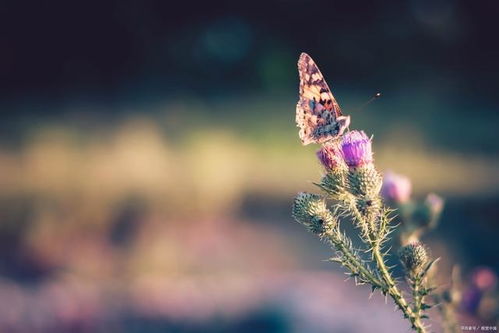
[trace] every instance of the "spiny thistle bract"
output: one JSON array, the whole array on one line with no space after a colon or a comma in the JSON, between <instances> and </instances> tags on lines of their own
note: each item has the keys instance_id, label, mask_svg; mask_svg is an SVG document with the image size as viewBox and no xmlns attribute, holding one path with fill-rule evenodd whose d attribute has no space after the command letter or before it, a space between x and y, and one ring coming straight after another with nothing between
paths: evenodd
<instances>
[{"instance_id":1,"label":"spiny thistle bract","mask_svg":"<svg viewBox=\"0 0 499 333\"><path fill-rule=\"evenodd\" d=\"M352 131L347 133L343 136L341 146L344 159L349 168L348 177L350 192L355 195L365 196L372 198L377 196L381 190L382 182L382 177L375 168L371 143L371 139L362 131Z\"/></svg>"},{"instance_id":2,"label":"spiny thistle bract","mask_svg":"<svg viewBox=\"0 0 499 333\"><path fill-rule=\"evenodd\" d=\"M333 199L338 200L342 198L346 193L346 173L336 172L333 171L326 174L322 177L321 182L317 185L329 195Z\"/></svg>"},{"instance_id":3,"label":"spiny thistle bract","mask_svg":"<svg viewBox=\"0 0 499 333\"><path fill-rule=\"evenodd\" d=\"M348 167L344 161L341 149L340 141L336 140L334 141L323 145L316 153L319 160L324 167L326 173L323 177L318 185L334 199L340 199L345 194L346 184L346 179L348 172Z\"/></svg>"},{"instance_id":4,"label":"spiny thistle bract","mask_svg":"<svg viewBox=\"0 0 499 333\"><path fill-rule=\"evenodd\" d=\"M321 234L332 229L336 225L336 221L332 214L326 206L325 200L318 195L304 192L300 192L295 198L292 210L292 215L296 221L302 224L310 231L316 234Z\"/></svg>"},{"instance_id":5,"label":"spiny thistle bract","mask_svg":"<svg viewBox=\"0 0 499 333\"><path fill-rule=\"evenodd\" d=\"M316 154L326 173L317 185L334 203L332 211L327 208L325 197L309 193L299 193L294 201L292 214L294 218L312 232L327 240L337 255L330 260L341 264L356 281L370 284L373 290L379 290L385 295L390 296L398 308L416 332L427 332L422 320L428 316L423 311L430 306L424 302L424 296L428 295L432 289L427 287L424 276L433 262L429 263L425 248L421 245L412 244L401 251L401 259L407 271L408 280L414 295L409 302L398 288L396 280L385 263L387 251L382 248L394 226L389 225L393 217L389 214L392 210L384 206L380 193L383 183L382 177L375 167L372 148L372 140L362 131L348 131L343 136L324 143ZM339 229L341 220L351 220L359 229L364 248L353 248L351 239ZM392 188L403 184L394 183L388 193L393 194L393 200L405 201L409 195L406 188ZM426 206L429 212L437 211L438 201L431 197ZM418 275L413 275L414 272L423 272ZM369 257L362 254L369 253ZM435 207L432 211L429 207Z\"/></svg>"},{"instance_id":6,"label":"spiny thistle bract","mask_svg":"<svg viewBox=\"0 0 499 333\"><path fill-rule=\"evenodd\" d=\"M409 244L400 248L398 254L401 261L407 271L412 275L414 275L420 272L428 262L428 255L426 250L423 244L419 242L413 242Z\"/></svg>"}]
</instances>

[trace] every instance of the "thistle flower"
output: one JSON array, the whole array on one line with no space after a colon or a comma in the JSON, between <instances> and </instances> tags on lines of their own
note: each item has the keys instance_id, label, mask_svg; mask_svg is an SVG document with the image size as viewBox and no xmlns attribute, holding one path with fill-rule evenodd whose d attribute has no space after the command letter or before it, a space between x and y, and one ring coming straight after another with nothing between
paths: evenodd
<instances>
[{"instance_id":1,"label":"thistle flower","mask_svg":"<svg viewBox=\"0 0 499 333\"><path fill-rule=\"evenodd\" d=\"M373 162L373 155L371 145L371 139L362 131L352 131L344 134L341 145L343 157L345 162L349 167L348 179L350 192L355 195L365 197L367 203L372 202L374 198L378 196L382 184L382 180L380 175L375 168Z\"/></svg>"},{"instance_id":2,"label":"thistle flower","mask_svg":"<svg viewBox=\"0 0 499 333\"><path fill-rule=\"evenodd\" d=\"M292 213L293 218L298 222L302 224L313 233L320 234L332 229L336 225L336 221L329 209L327 209L325 200L319 195L304 192L300 192L296 197L293 204Z\"/></svg>"},{"instance_id":3,"label":"thistle flower","mask_svg":"<svg viewBox=\"0 0 499 333\"><path fill-rule=\"evenodd\" d=\"M322 179L319 186L329 194L333 198L338 200L345 191L345 179L348 171L348 167L344 162L340 144L336 140L336 142L323 145L316 153L319 160L325 168L327 172Z\"/></svg>"},{"instance_id":4,"label":"thistle flower","mask_svg":"<svg viewBox=\"0 0 499 333\"><path fill-rule=\"evenodd\" d=\"M413 242L401 248L398 253L399 257L407 272L414 274L420 271L423 267L428 261L428 257L427 252L423 244L419 242Z\"/></svg>"},{"instance_id":5,"label":"thistle flower","mask_svg":"<svg viewBox=\"0 0 499 333\"><path fill-rule=\"evenodd\" d=\"M381 190L381 194L385 200L396 203L401 204L408 202L410 198L412 189L412 185L410 180L408 177L394 173L394 172L389 171L384 174L383 180L383 184Z\"/></svg>"},{"instance_id":6,"label":"thistle flower","mask_svg":"<svg viewBox=\"0 0 499 333\"><path fill-rule=\"evenodd\" d=\"M335 171L339 170L340 171L346 167L343 157L341 147L338 142L331 143L325 144L316 152L316 154L319 160L328 172Z\"/></svg>"},{"instance_id":7,"label":"thistle flower","mask_svg":"<svg viewBox=\"0 0 499 333\"><path fill-rule=\"evenodd\" d=\"M344 160L349 167L357 167L373 163L373 155L371 145L371 139L362 131L358 131L354 130L344 134L343 139L341 145Z\"/></svg>"}]
</instances>

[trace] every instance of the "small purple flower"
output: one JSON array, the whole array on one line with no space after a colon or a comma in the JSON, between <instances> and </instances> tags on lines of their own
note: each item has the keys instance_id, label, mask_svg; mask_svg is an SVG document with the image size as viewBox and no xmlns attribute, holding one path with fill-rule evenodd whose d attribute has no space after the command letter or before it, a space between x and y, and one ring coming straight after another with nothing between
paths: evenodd
<instances>
[{"instance_id":1,"label":"small purple flower","mask_svg":"<svg viewBox=\"0 0 499 333\"><path fill-rule=\"evenodd\" d=\"M439 196L433 193L431 193L427 195L427 196L424 203L428 207L430 211L433 216L438 217L442 211L444 206L444 200Z\"/></svg>"},{"instance_id":2,"label":"small purple flower","mask_svg":"<svg viewBox=\"0 0 499 333\"><path fill-rule=\"evenodd\" d=\"M373 163L373 155L371 145L371 139L362 131L358 131L354 130L344 134L342 142L342 151L344 159L346 163L349 167L357 167Z\"/></svg>"},{"instance_id":3,"label":"small purple flower","mask_svg":"<svg viewBox=\"0 0 499 333\"><path fill-rule=\"evenodd\" d=\"M317 156L322 165L324 166L327 171L331 171L339 167L344 164L341 148L336 144L324 144L316 153Z\"/></svg>"},{"instance_id":4,"label":"small purple flower","mask_svg":"<svg viewBox=\"0 0 499 333\"><path fill-rule=\"evenodd\" d=\"M389 171L385 173L383 180L383 185L381 191L382 196L387 200L392 202L401 203L405 203L409 201L411 195L412 189L412 185L410 180L408 177L394 173L394 172Z\"/></svg>"},{"instance_id":5,"label":"small purple flower","mask_svg":"<svg viewBox=\"0 0 499 333\"><path fill-rule=\"evenodd\" d=\"M487 267L480 267L475 269L472 275L471 279L473 283L479 290L484 291L493 290L497 283L497 277L495 273L491 269Z\"/></svg>"}]
</instances>

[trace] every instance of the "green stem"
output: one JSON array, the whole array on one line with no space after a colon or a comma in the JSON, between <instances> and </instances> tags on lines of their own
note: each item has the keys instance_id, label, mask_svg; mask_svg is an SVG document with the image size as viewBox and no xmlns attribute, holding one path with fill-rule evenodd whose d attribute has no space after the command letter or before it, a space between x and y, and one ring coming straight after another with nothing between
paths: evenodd
<instances>
[{"instance_id":1,"label":"green stem","mask_svg":"<svg viewBox=\"0 0 499 333\"><path fill-rule=\"evenodd\" d=\"M420 316L416 316L403 297L401 293L397 287L388 270L384 261L383 254L382 256L379 244L375 244L372 249L373 255L381 275L388 287L387 292L401 311L404 313L404 317L408 318L411 323L412 327L416 332L421 333L425 333L426 331L419 317Z\"/></svg>"},{"instance_id":2,"label":"green stem","mask_svg":"<svg viewBox=\"0 0 499 333\"><path fill-rule=\"evenodd\" d=\"M367 236L363 235L363 239L371 248L373 259L375 261L381 276L386 286L385 292L391 297L397 306L403 313L405 318L409 319L414 330L419 333L427 333L419 317L413 312L397 287L385 263L381 250L380 242L382 240L378 232L370 232ZM364 230L368 225L363 214L359 211L355 205L355 200L351 200L354 198L348 198L347 202L348 202L350 209L358 223Z\"/></svg>"},{"instance_id":3,"label":"green stem","mask_svg":"<svg viewBox=\"0 0 499 333\"><path fill-rule=\"evenodd\" d=\"M421 295L420 292L422 282L422 278L416 276L412 280L411 278L411 283L413 299L414 306L413 307L414 315L419 319L421 319L422 309L422 304L424 300L424 296Z\"/></svg>"},{"instance_id":4,"label":"green stem","mask_svg":"<svg viewBox=\"0 0 499 333\"><path fill-rule=\"evenodd\" d=\"M370 243L369 239L369 235L371 231L368 224L363 222L365 221L364 217L359 210L356 205L356 198L351 195L349 195L344 198L344 203L343 201L344 206L349 212L353 214L354 219L357 221L357 225L361 230L361 239L366 243Z\"/></svg>"},{"instance_id":5,"label":"green stem","mask_svg":"<svg viewBox=\"0 0 499 333\"><path fill-rule=\"evenodd\" d=\"M343 242L337 240L331 237L331 242L335 245L336 249L342 253L345 257L351 266L352 265L357 271L357 272L363 275L362 278L367 281L368 281L374 286L381 289L385 289L384 283L377 278L362 264L360 259L348 249Z\"/></svg>"}]
</instances>

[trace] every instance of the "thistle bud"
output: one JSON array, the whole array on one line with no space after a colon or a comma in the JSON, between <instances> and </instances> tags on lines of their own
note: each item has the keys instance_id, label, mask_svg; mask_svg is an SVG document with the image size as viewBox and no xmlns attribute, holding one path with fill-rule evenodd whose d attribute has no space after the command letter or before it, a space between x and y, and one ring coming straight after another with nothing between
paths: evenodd
<instances>
[{"instance_id":1,"label":"thistle bud","mask_svg":"<svg viewBox=\"0 0 499 333\"><path fill-rule=\"evenodd\" d=\"M321 179L320 187L328 193L333 198L338 200L345 191L345 185L348 168L344 161L339 142L324 144L317 152L317 156L322 165L324 166L327 172L325 176Z\"/></svg>"},{"instance_id":2,"label":"thistle bud","mask_svg":"<svg viewBox=\"0 0 499 333\"><path fill-rule=\"evenodd\" d=\"M367 198L373 198L377 197L381 189L382 183L382 178L373 165L352 169L349 171L348 178L350 191L357 196L363 196Z\"/></svg>"},{"instance_id":3,"label":"thistle bud","mask_svg":"<svg viewBox=\"0 0 499 333\"><path fill-rule=\"evenodd\" d=\"M428 257L427 252L423 244L419 242L413 242L401 248L398 253L399 257L407 272L413 274L419 272L424 266L428 261Z\"/></svg>"},{"instance_id":4,"label":"thistle bud","mask_svg":"<svg viewBox=\"0 0 499 333\"><path fill-rule=\"evenodd\" d=\"M346 167L343 157L341 148L338 142L334 142L332 143L328 143L323 145L316 153L319 160L328 172L343 171Z\"/></svg>"},{"instance_id":5,"label":"thistle bud","mask_svg":"<svg viewBox=\"0 0 499 333\"><path fill-rule=\"evenodd\" d=\"M444 200L439 196L433 193L429 193L424 202L417 207L413 217L415 221L419 222L420 224L429 228L434 228L437 224L439 218L442 212L444 205Z\"/></svg>"},{"instance_id":6,"label":"thistle bud","mask_svg":"<svg viewBox=\"0 0 499 333\"><path fill-rule=\"evenodd\" d=\"M443 209L444 205L444 200L439 196L433 193L429 193L431 194L428 194L425 200L425 204L428 208L430 212L432 217L436 219L437 218L439 217Z\"/></svg>"},{"instance_id":7,"label":"thistle bud","mask_svg":"<svg viewBox=\"0 0 499 333\"><path fill-rule=\"evenodd\" d=\"M293 204L292 215L296 221L304 225L310 231L316 234L321 234L331 229L336 225L336 221L329 209L327 209L325 200L319 195L309 193L301 192L296 197Z\"/></svg>"},{"instance_id":8,"label":"thistle bud","mask_svg":"<svg viewBox=\"0 0 499 333\"><path fill-rule=\"evenodd\" d=\"M389 171L384 174L383 180L383 184L381 190L381 194L386 201L401 204L407 203L410 199L412 189L412 185L410 180L408 177L401 175Z\"/></svg>"}]
</instances>

